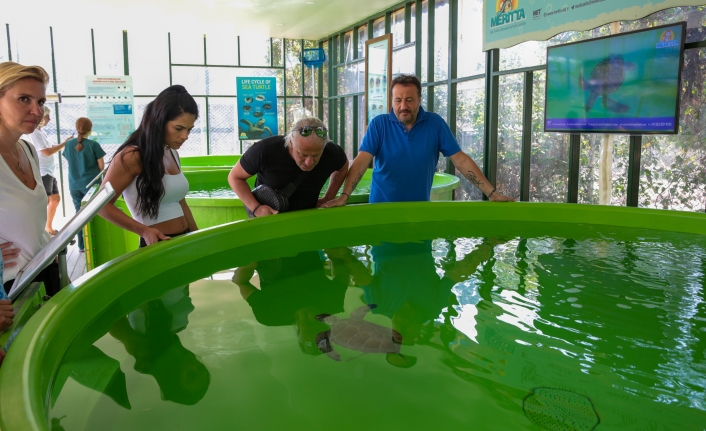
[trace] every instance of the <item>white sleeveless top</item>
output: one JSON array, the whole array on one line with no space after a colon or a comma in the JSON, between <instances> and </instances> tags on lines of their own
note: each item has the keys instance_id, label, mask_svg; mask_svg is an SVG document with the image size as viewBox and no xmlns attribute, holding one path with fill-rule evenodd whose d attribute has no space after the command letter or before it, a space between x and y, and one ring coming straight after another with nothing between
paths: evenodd
<instances>
[{"instance_id":1,"label":"white sleeveless top","mask_svg":"<svg viewBox=\"0 0 706 431\"><path fill-rule=\"evenodd\" d=\"M161 200L157 218L153 218L145 214L138 213L138 193L136 187L136 177L124 191L123 196L132 215L133 219L147 226L178 218L184 216L183 210L179 202L186 197L189 190L189 184L181 169L177 151L170 149L180 169L178 174L172 175L165 173L162 179L165 193Z\"/></svg>"},{"instance_id":2,"label":"white sleeveless top","mask_svg":"<svg viewBox=\"0 0 706 431\"><path fill-rule=\"evenodd\" d=\"M48 203L46 193L41 178L37 160L24 142L20 142L20 146L29 159L32 171L36 184L34 190L30 190L14 173L1 156L0 159L0 243L11 242L21 250L18 258L14 260L18 265L4 270L3 281L6 282L15 279L17 274L48 242L50 237L44 228L47 220L46 208Z\"/></svg>"}]
</instances>

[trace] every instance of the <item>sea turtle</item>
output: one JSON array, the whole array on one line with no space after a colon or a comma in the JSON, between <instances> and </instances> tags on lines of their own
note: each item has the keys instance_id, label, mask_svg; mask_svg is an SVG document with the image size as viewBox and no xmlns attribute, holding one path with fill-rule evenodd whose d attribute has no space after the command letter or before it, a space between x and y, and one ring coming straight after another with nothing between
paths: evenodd
<instances>
[{"instance_id":1,"label":"sea turtle","mask_svg":"<svg viewBox=\"0 0 706 431\"><path fill-rule=\"evenodd\" d=\"M362 320L371 309L376 308L375 303L357 308L351 315L349 319L341 319L337 317L325 314L317 315L316 319L331 326L330 330L318 334L316 340L318 348L329 357L336 361L341 361L341 357L333 348L332 343L349 349L367 353L385 353L395 355L404 359L400 352L402 337L396 330Z\"/></svg>"},{"instance_id":2,"label":"sea turtle","mask_svg":"<svg viewBox=\"0 0 706 431\"><path fill-rule=\"evenodd\" d=\"M591 72L590 79L586 80L581 72L579 76L579 87L590 92L585 104L585 110L587 114L591 110L600 95L603 99L603 107L608 110L614 112L623 113L631 108L627 105L623 104L614 100L608 96L618 90L625 80L626 72L635 70L636 67L634 63L626 62L621 55L611 54L596 65Z\"/></svg>"}]
</instances>

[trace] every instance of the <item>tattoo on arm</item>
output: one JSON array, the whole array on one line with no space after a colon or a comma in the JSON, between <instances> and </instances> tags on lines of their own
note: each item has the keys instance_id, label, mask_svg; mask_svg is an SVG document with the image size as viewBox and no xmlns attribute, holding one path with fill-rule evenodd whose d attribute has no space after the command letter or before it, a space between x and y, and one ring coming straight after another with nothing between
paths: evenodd
<instances>
[{"instance_id":1,"label":"tattoo on arm","mask_svg":"<svg viewBox=\"0 0 706 431\"><path fill-rule=\"evenodd\" d=\"M353 181L351 192L351 193L354 191L361 180L363 176L363 173L360 173L357 178Z\"/></svg>"},{"instance_id":2,"label":"tattoo on arm","mask_svg":"<svg viewBox=\"0 0 706 431\"><path fill-rule=\"evenodd\" d=\"M483 184L483 182L479 180L476 176L472 171L468 171L464 176L473 184L477 187L480 188Z\"/></svg>"}]
</instances>

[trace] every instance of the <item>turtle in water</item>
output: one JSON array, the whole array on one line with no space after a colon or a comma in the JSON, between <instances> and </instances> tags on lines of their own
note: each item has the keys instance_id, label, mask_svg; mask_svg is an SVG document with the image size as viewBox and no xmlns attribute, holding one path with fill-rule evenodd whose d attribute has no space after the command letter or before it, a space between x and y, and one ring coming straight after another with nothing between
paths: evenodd
<instances>
[{"instance_id":1,"label":"turtle in water","mask_svg":"<svg viewBox=\"0 0 706 431\"><path fill-rule=\"evenodd\" d=\"M327 324L331 327L328 331L322 332L317 335L316 342L319 349L334 361L341 361L341 357L333 348L332 343L349 349L365 353L384 353L402 358L403 363L408 361L400 353L402 337L398 332L393 329L378 325L364 320L365 315L372 309L377 308L375 304L360 306L352 313L349 319L341 319L337 317L325 314L317 315L316 319Z\"/></svg>"},{"instance_id":2,"label":"turtle in water","mask_svg":"<svg viewBox=\"0 0 706 431\"><path fill-rule=\"evenodd\" d=\"M611 54L596 65L591 72L590 79L586 80L581 72L579 75L579 87L590 92L585 104L585 110L587 114L593 107L598 97L602 96L603 107L607 110L614 112L623 113L629 110L629 106L616 101L608 96L619 89L625 80L626 72L635 70L636 67L634 63L626 62L621 55Z\"/></svg>"}]
</instances>

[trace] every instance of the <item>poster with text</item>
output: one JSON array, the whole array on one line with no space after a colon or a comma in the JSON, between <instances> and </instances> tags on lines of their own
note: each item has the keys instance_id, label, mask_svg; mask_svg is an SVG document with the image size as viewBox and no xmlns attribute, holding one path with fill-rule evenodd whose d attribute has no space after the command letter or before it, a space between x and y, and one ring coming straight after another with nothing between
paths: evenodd
<instances>
[{"instance_id":1,"label":"poster with text","mask_svg":"<svg viewBox=\"0 0 706 431\"><path fill-rule=\"evenodd\" d=\"M122 144L135 129L133 88L131 76L86 76L87 117L93 122L93 134L91 138L102 144Z\"/></svg>"},{"instance_id":2,"label":"poster with text","mask_svg":"<svg viewBox=\"0 0 706 431\"><path fill-rule=\"evenodd\" d=\"M553 0L484 0L483 26L484 30L483 51L498 48L506 48L530 40L546 40L562 32L588 30L615 21L639 19L658 11L677 6L699 6L704 4L704 0L567 0L559 3Z\"/></svg>"},{"instance_id":3,"label":"poster with text","mask_svg":"<svg viewBox=\"0 0 706 431\"><path fill-rule=\"evenodd\" d=\"M389 101L388 80L391 71L390 58L390 50L391 46L390 39L387 35L367 42L366 46L367 58L366 71L366 93L367 115L367 124L370 124L373 118L380 115L387 114L390 109Z\"/></svg>"},{"instance_id":4,"label":"poster with text","mask_svg":"<svg viewBox=\"0 0 706 431\"><path fill-rule=\"evenodd\" d=\"M238 111L238 120L239 140L257 140L278 134L277 98L276 83L276 77L244 77L236 78Z\"/></svg>"}]
</instances>

